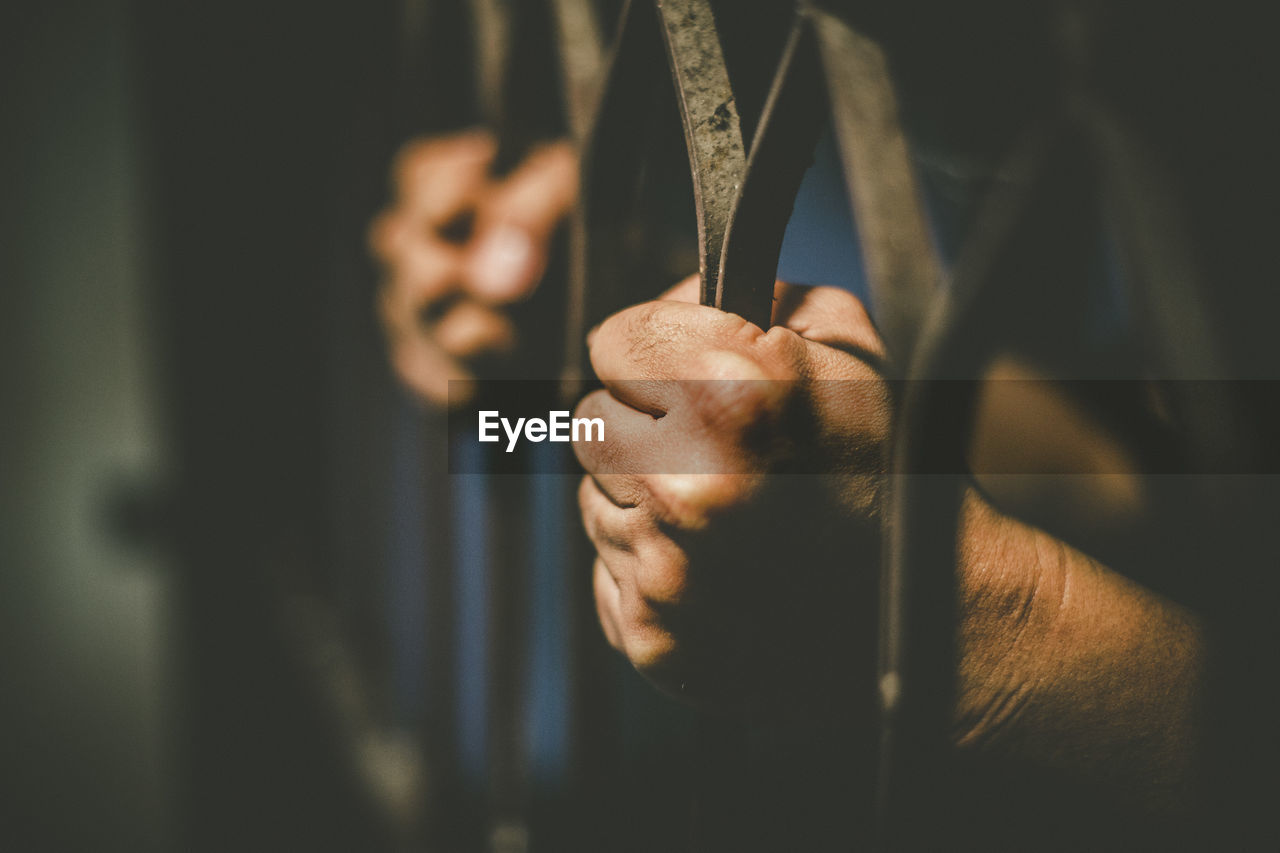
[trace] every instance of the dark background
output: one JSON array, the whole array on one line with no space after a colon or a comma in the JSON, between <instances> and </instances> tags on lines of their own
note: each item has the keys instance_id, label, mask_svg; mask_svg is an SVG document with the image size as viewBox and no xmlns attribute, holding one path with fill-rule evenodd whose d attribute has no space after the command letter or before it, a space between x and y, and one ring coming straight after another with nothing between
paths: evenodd
<instances>
[{"instance_id":1,"label":"dark background","mask_svg":"<svg viewBox=\"0 0 1280 853\"><path fill-rule=\"evenodd\" d=\"M323 594L347 583L349 620L358 624L370 611L368 586L350 583L350 565L377 557L369 526L377 511L378 469L345 489L342 470L376 462L378 408L396 405L369 311L373 280L362 251L363 223L382 200L398 70L399 4L376 2L70 2L6 5L0 17L4 136L0 140L0 438L0 714L0 845L9 850L374 849L381 831L294 662L287 661L269 586L289 571ZM352 654L375 656L378 633L352 630L365 643Z\"/></svg>"}]
</instances>

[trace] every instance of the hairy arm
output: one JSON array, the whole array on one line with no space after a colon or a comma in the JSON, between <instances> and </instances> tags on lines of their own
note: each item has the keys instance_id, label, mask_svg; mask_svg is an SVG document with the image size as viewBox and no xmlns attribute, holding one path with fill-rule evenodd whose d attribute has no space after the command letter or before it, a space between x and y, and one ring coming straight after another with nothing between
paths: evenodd
<instances>
[{"instance_id":1,"label":"hairy arm","mask_svg":"<svg viewBox=\"0 0 1280 853\"><path fill-rule=\"evenodd\" d=\"M1203 652L1202 630L1193 615L1039 529L1003 514L974 494L966 501L959 553L960 622L958 628L958 693L955 719L958 747L1029 761L1132 796L1150 808L1168 809L1185 802L1195 748Z\"/></svg>"}]
</instances>

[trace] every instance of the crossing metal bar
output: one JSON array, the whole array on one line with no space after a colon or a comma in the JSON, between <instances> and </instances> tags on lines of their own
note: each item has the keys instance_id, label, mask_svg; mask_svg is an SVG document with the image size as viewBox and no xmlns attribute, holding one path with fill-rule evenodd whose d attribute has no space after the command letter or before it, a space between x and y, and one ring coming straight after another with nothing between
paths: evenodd
<instances>
[{"instance_id":1,"label":"crossing metal bar","mask_svg":"<svg viewBox=\"0 0 1280 853\"><path fill-rule=\"evenodd\" d=\"M1079 185L1080 170L1062 159L1059 124L1030 132L1005 168L1014 178L986 202L975 231L979 238L967 245L950 288L935 301L922 329L900 401L894 437L885 572L881 590L880 698L881 702L881 753L877 792L878 835L885 849L914 849L928 840L947 819L953 779L948 775L951 715L955 693L956 545L961 506L968 479L963 473L972 422L975 383L969 380L979 376L1011 318L1000 303L1043 271L1047 235L1036 231L1047 219L1036 214L1063 200L1065 177ZM1057 279L1051 274L1040 277L1039 286ZM921 824L920 814L930 814L931 825Z\"/></svg>"}]
</instances>

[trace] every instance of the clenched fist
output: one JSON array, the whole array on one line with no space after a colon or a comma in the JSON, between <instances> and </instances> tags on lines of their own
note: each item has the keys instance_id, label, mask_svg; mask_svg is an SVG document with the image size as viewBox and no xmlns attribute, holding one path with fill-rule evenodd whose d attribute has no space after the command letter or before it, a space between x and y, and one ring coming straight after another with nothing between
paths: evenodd
<instances>
[{"instance_id":1,"label":"clenched fist","mask_svg":"<svg viewBox=\"0 0 1280 853\"><path fill-rule=\"evenodd\" d=\"M698 281L690 278L660 300L632 307L609 318L590 336L590 359L605 388L584 398L575 416L604 419L606 441L574 445L587 474L579 496L586 530L595 547L594 590L600 620L611 644L626 655L641 672L667 692L712 706L813 705L859 683L854 668L870 669L878 543L876 518L885 469L883 450L890 426L891 398L876 368L884 352L862 304L843 290L776 285L774 327L765 331L732 314L695 304Z\"/></svg>"}]
</instances>

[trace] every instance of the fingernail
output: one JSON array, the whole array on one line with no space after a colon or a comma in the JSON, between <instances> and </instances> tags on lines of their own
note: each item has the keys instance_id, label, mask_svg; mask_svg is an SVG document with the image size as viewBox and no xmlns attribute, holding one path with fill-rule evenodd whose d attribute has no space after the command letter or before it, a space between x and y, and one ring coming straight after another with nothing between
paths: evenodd
<instances>
[{"instance_id":1,"label":"fingernail","mask_svg":"<svg viewBox=\"0 0 1280 853\"><path fill-rule=\"evenodd\" d=\"M511 300L523 294L536 272L533 268L535 260L535 248L527 230L511 225L501 225L491 229L474 251L471 264L471 278L472 290L477 296L496 301Z\"/></svg>"}]
</instances>

